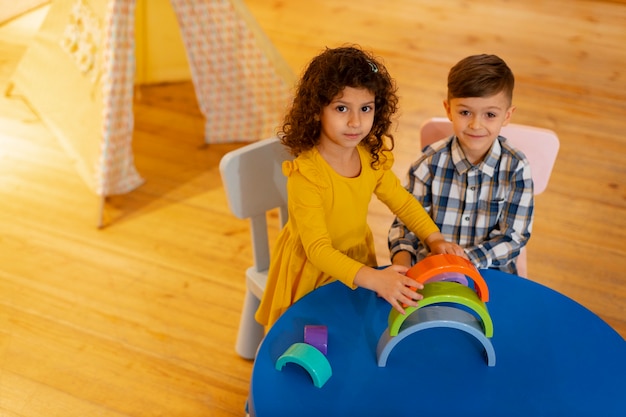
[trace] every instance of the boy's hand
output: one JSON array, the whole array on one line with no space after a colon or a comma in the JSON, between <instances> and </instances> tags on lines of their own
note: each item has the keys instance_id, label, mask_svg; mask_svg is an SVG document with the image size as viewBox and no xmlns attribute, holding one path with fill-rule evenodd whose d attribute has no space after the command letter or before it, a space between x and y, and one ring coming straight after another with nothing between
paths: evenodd
<instances>
[{"instance_id":1,"label":"boy's hand","mask_svg":"<svg viewBox=\"0 0 626 417\"><path fill-rule=\"evenodd\" d=\"M392 260L392 264L397 265L401 265L410 268L412 262L412 258L411 254L407 251L402 250L398 252L393 256Z\"/></svg>"},{"instance_id":2,"label":"boy's hand","mask_svg":"<svg viewBox=\"0 0 626 417\"><path fill-rule=\"evenodd\" d=\"M449 242L444 239L442 233L433 233L427 238L425 243L427 244L430 250L431 254L453 254L464 258L469 260L469 258L462 247L454 243Z\"/></svg>"}]
</instances>

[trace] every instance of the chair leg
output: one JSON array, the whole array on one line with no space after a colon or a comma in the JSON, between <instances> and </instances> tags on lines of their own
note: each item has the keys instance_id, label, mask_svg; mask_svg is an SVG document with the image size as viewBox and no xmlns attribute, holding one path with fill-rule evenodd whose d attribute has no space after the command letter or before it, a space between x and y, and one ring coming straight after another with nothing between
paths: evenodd
<instances>
[{"instance_id":1,"label":"chair leg","mask_svg":"<svg viewBox=\"0 0 626 417\"><path fill-rule=\"evenodd\" d=\"M242 310L235 349L240 356L246 359L254 359L259 345L264 337L264 327L257 322L254 317L256 311L261 301L248 289L246 293Z\"/></svg>"}]
</instances>

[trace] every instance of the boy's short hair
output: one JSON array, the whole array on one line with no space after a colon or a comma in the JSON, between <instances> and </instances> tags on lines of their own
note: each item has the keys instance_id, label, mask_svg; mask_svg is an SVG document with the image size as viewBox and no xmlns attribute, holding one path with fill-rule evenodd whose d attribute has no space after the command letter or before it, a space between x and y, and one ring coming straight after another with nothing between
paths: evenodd
<instances>
[{"instance_id":1,"label":"boy's short hair","mask_svg":"<svg viewBox=\"0 0 626 417\"><path fill-rule=\"evenodd\" d=\"M448 100L456 98L481 97L487 97L504 92L511 104L514 85L514 76L512 72L505 62L496 55L482 54L466 57L453 66L448 75Z\"/></svg>"}]
</instances>

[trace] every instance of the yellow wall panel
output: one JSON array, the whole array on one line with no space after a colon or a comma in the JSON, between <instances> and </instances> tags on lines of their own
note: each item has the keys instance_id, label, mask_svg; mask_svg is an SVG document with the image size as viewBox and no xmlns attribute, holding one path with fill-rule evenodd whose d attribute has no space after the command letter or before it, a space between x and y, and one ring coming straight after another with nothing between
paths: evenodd
<instances>
[{"instance_id":1,"label":"yellow wall panel","mask_svg":"<svg viewBox=\"0 0 626 417\"><path fill-rule=\"evenodd\" d=\"M135 31L136 47L136 84L149 84L180 81L192 79L178 22L172 6L169 0L137 0L136 21Z\"/></svg>"}]
</instances>

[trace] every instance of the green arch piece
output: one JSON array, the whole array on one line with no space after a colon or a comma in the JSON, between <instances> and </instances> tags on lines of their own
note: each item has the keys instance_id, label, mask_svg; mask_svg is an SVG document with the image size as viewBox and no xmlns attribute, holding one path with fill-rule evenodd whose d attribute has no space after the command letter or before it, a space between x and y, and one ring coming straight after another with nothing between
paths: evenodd
<instances>
[{"instance_id":1,"label":"green arch piece","mask_svg":"<svg viewBox=\"0 0 626 417\"><path fill-rule=\"evenodd\" d=\"M396 336L403 322L414 312L420 308L433 304L444 303L456 303L467 307L475 312L481 319L485 335L488 337L493 337L493 323L484 302L480 300L475 291L468 287L457 283L441 281L439 282L432 282L424 284L424 288L420 292L424 298L418 301L418 307L406 307L404 316L393 308L389 313L388 322L389 332L391 336Z\"/></svg>"},{"instance_id":2,"label":"green arch piece","mask_svg":"<svg viewBox=\"0 0 626 417\"><path fill-rule=\"evenodd\" d=\"M325 384L332 374L332 370L329 362L326 356L318 349L306 343L294 343L279 357L275 365L276 369L280 371L286 363L294 363L299 365L307 371L311 377L315 386L320 388Z\"/></svg>"}]
</instances>

